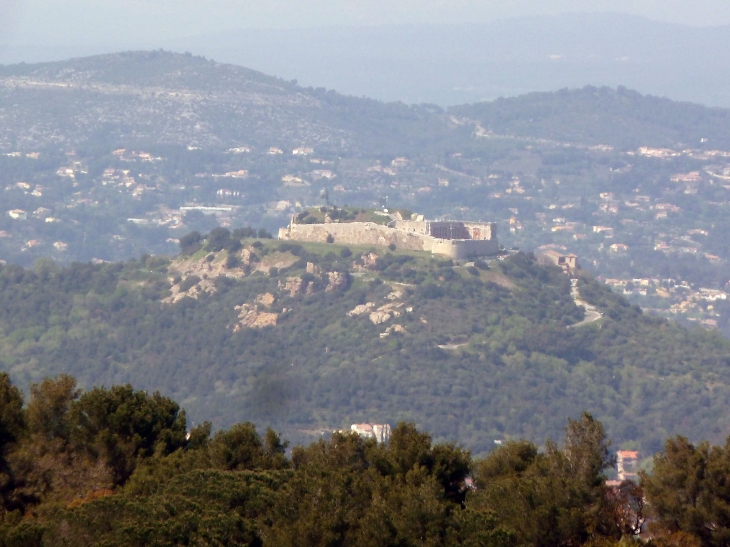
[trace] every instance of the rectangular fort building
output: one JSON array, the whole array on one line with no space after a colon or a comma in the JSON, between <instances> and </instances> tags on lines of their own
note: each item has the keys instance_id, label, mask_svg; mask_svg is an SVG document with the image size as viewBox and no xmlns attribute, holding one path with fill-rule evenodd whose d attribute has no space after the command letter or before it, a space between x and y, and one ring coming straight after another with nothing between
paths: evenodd
<instances>
[{"instance_id":1,"label":"rectangular fort building","mask_svg":"<svg viewBox=\"0 0 730 547\"><path fill-rule=\"evenodd\" d=\"M365 245L384 246L395 245L397 249L406 250L424 251L458 260L494 255L499 251L496 223L486 223L462 221L394 220L385 225L368 222L329 222L313 224L296 224L294 216L288 227L279 230L279 239L286 240L316 242L330 242L347 245Z\"/></svg>"}]
</instances>

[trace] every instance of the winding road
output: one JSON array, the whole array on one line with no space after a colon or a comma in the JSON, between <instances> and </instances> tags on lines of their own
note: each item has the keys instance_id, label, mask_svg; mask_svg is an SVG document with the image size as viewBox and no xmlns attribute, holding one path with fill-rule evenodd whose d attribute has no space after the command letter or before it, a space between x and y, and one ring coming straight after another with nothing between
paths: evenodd
<instances>
[{"instance_id":1,"label":"winding road","mask_svg":"<svg viewBox=\"0 0 730 547\"><path fill-rule=\"evenodd\" d=\"M596 310L595 306L591 305L580 299L580 297L577 285L577 279L571 279L571 296L573 297L574 301L577 306L583 306L585 309L585 316L583 320L577 323L568 326L567 328L573 328L582 326L599 320L604 315Z\"/></svg>"}]
</instances>

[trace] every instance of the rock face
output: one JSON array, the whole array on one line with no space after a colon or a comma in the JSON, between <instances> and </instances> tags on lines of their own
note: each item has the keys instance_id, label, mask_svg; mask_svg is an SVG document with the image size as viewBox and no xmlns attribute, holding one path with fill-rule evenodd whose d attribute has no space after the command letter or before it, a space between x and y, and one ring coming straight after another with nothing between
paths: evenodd
<instances>
[{"instance_id":1,"label":"rock face","mask_svg":"<svg viewBox=\"0 0 730 547\"><path fill-rule=\"evenodd\" d=\"M258 295L255 301L256 303L267 307L271 307L275 302L276 298L273 294L269 293L264 293L266 294Z\"/></svg>"},{"instance_id":2,"label":"rock face","mask_svg":"<svg viewBox=\"0 0 730 547\"><path fill-rule=\"evenodd\" d=\"M328 284L325 291L331 291L340 288L344 287L347 283L347 274L340 272L328 272Z\"/></svg>"},{"instance_id":3,"label":"rock face","mask_svg":"<svg viewBox=\"0 0 730 547\"><path fill-rule=\"evenodd\" d=\"M279 281L278 285L279 289L288 292L292 298L301 292L302 285L303 281L300 277L289 277L284 281Z\"/></svg>"},{"instance_id":4,"label":"rock face","mask_svg":"<svg viewBox=\"0 0 730 547\"><path fill-rule=\"evenodd\" d=\"M391 314L385 311L377 310L369 315L369 318L372 323L376 325L383 323L391 319Z\"/></svg>"},{"instance_id":5,"label":"rock face","mask_svg":"<svg viewBox=\"0 0 730 547\"><path fill-rule=\"evenodd\" d=\"M353 268L360 271L365 270L370 270L375 269L378 257L378 255L374 253L365 253L360 256L360 258L362 261L362 266L356 262L353 264Z\"/></svg>"},{"instance_id":6,"label":"rock face","mask_svg":"<svg viewBox=\"0 0 730 547\"><path fill-rule=\"evenodd\" d=\"M404 302L398 300L402 298L404 294L401 290L394 290L385 297L390 301L378 307L374 302L370 302L356 306L354 309L346 314L350 317L355 317L360 315L367 314L371 322L376 325L384 323L392 319L403 315L404 311ZM404 312L409 313L413 312L413 307L407 307ZM395 332L401 332L399 329Z\"/></svg>"},{"instance_id":7,"label":"rock face","mask_svg":"<svg viewBox=\"0 0 730 547\"><path fill-rule=\"evenodd\" d=\"M371 302L359 305L346 314L350 317L352 317L367 313L375 307L375 303Z\"/></svg>"},{"instance_id":8,"label":"rock face","mask_svg":"<svg viewBox=\"0 0 730 547\"><path fill-rule=\"evenodd\" d=\"M369 315L369 319L376 325L383 323L395 317L399 317L403 312L399 309L405 305L401 302L397 303L393 302L381 306Z\"/></svg>"},{"instance_id":9,"label":"rock face","mask_svg":"<svg viewBox=\"0 0 730 547\"><path fill-rule=\"evenodd\" d=\"M245 328L262 328L270 326L276 326L279 314L275 313L259 311L258 305L244 304L240 306L236 306L235 310L240 310L239 317L239 321L234 327L234 332L238 332Z\"/></svg>"},{"instance_id":10,"label":"rock face","mask_svg":"<svg viewBox=\"0 0 730 547\"><path fill-rule=\"evenodd\" d=\"M186 290L181 290L181 286L189 276L187 276L178 284L173 285L170 290L172 295L162 299L162 303L169 304L173 304L186 297L197 299L202 292L213 294L217 290L213 281L207 276L207 275L196 284Z\"/></svg>"},{"instance_id":11,"label":"rock face","mask_svg":"<svg viewBox=\"0 0 730 547\"><path fill-rule=\"evenodd\" d=\"M389 327L382 333L380 335L381 338L385 338L389 336L393 333L397 333L402 334L406 332L406 328L403 325L397 324Z\"/></svg>"},{"instance_id":12,"label":"rock face","mask_svg":"<svg viewBox=\"0 0 730 547\"><path fill-rule=\"evenodd\" d=\"M172 294L161 301L164 303L173 304L185 297L198 298L202 291L211 294L217 292L213 279L222 276L234 278L242 278L247 275L245 268L250 266L252 259L251 251L243 248L238 255L241 261L241 267L227 269L225 260L221 253L213 253L215 258L209 261L206 256L196 260L189 257L176 260L170 265L169 270L170 274L178 274L182 279L180 283L173 284L170 290ZM202 280L192 287L183 291L181 287L190 276L197 276Z\"/></svg>"}]
</instances>

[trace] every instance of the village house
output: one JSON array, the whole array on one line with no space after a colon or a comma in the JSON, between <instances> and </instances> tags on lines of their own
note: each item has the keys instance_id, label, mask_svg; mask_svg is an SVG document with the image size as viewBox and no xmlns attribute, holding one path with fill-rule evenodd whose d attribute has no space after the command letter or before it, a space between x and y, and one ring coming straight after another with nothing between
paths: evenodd
<instances>
[{"instance_id":1,"label":"village house","mask_svg":"<svg viewBox=\"0 0 730 547\"><path fill-rule=\"evenodd\" d=\"M569 275L579 269L577 261L577 255L573 254L565 254L553 249L546 249L537 251L536 255L539 262L546 265L555 265L561 268L563 272Z\"/></svg>"},{"instance_id":2,"label":"village house","mask_svg":"<svg viewBox=\"0 0 730 547\"><path fill-rule=\"evenodd\" d=\"M314 149L312 148L304 147L301 147L294 149L292 153L294 155L303 155L305 156L314 153Z\"/></svg>"},{"instance_id":3,"label":"village house","mask_svg":"<svg viewBox=\"0 0 730 547\"><path fill-rule=\"evenodd\" d=\"M72 168L66 167L62 167L57 170L56 173L58 176L74 178L74 171Z\"/></svg>"},{"instance_id":4,"label":"village house","mask_svg":"<svg viewBox=\"0 0 730 547\"><path fill-rule=\"evenodd\" d=\"M281 180L283 181L285 186L309 186L309 183L300 178L290 174L283 176Z\"/></svg>"},{"instance_id":5,"label":"village house","mask_svg":"<svg viewBox=\"0 0 730 547\"><path fill-rule=\"evenodd\" d=\"M661 149L645 147L641 147L637 150L639 154L644 156L658 158L666 158L675 157L680 155L680 153L670 149L664 148Z\"/></svg>"},{"instance_id":6,"label":"village house","mask_svg":"<svg viewBox=\"0 0 730 547\"><path fill-rule=\"evenodd\" d=\"M370 438L374 438L379 443L384 443L388 441L391 433L391 426L388 424L377 424L363 423L361 424L352 424L351 431L363 437Z\"/></svg>"},{"instance_id":7,"label":"village house","mask_svg":"<svg viewBox=\"0 0 730 547\"><path fill-rule=\"evenodd\" d=\"M621 243L614 243L609 247L610 251L618 253L619 252L625 252L629 249L628 245Z\"/></svg>"},{"instance_id":8,"label":"village house","mask_svg":"<svg viewBox=\"0 0 730 547\"><path fill-rule=\"evenodd\" d=\"M14 209L16 210L11 210L6 213L13 219L16 220L27 220L27 214L24 210L18 209Z\"/></svg>"},{"instance_id":9,"label":"village house","mask_svg":"<svg viewBox=\"0 0 730 547\"><path fill-rule=\"evenodd\" d=\"M708 234L709 233L705 230L701 229L690 229L692 230L688 230L687 234L690 235L700 235L707 236Z\"/></svg>"},{"instance_id":10,"label":"village house","mask_svg":"<svg viewBox=\"0 0 730 547\"><path fill-rule=\"evenodd\" d=\"M602 234L606 237L613 237L614 233L614 229L610 227L604 226L593 226L592 230L594 234L595 233Z\"/></svg>"},{"instance_id":11,"label":"village house","mask_svg":"<svg viewBox=\"0 0 730 547\"><path fill-rule=\"evenodd\" d=\"M234 178L243 179L247 178L249 174L247 170L240 170L238 171L228 172L222 175L214 175L214 177L219 177Z\"/></svg>"},{"instance_id":12,"label":"village house","mask_svg":"<svg viewBox=\"0 0 730 547\"><path fill-rule=\"evenodd\" d=\"M701 298L707 301L727 300L727 293L723 292L723 291L706 288L700 288L700 294Z\"/></svg>"},{"instance_id":13,"label":"village house","mask_svg":"<svg viewBox=\"0 0 730 547\"><path fill-rule=\"evenodd\" d=\"M655 210L659 211L663 211L675 213L679 212L681 210L679 207L669 203L659 203L654 206Z\"/></svg>"},{"instance_id":14,"label":"village house","mask_svg":"<svg viewBox=\"0 0 730 547\"><path fill-rule=\"evenodd\" d=\"M672 176L670 180L673 182L689 183L693 183L701 181L700 171L694 171L692 172L683 174L679 173Z\"/></svg>"},{"instance_id":15,"label":"village house","mask_svg":"<svg viewBox=\"0 0 730 547\"><path fill-rule=\"evenodd\" d=\"M331 179L335 177L337 175L330 170L315 170L311 172L312 177L316 179L322 178Z\"/></svg>"},{"instance_id":16,"label":"village house","mask_svg":"<svg viewBox=\"0 0 730 547\"><path fill-rule=\"evenodd\" d=\"M638 451L633 451L621 450L617 452L617 461L618 481L631 480L635 480L637 477Z\"/></svg>"}]
</instances>

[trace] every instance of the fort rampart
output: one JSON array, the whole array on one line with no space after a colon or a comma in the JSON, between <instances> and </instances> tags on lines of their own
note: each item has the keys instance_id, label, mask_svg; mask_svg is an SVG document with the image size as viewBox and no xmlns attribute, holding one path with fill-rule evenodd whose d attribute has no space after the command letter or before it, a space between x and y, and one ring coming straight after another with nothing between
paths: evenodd
<instances>
[{"instance_id":1,"label":"fort rampart","mask_svg":"<svg viewBox=\"0 0 730 547\"><path fill-rule=\"evenodd\" d=\"M496 225L489 223L478 223L447 221L434 222L426 221L393 221L387 226L369 222L298 224L294 222L279 231L279 239L312 242L334 242L339 244L385 246L393 245L402 250L425 251L459 260L480 256L486 256L498 253L498 244L496 234Z\"/></svg>"}]
</instances>

